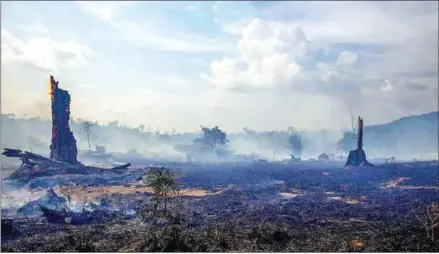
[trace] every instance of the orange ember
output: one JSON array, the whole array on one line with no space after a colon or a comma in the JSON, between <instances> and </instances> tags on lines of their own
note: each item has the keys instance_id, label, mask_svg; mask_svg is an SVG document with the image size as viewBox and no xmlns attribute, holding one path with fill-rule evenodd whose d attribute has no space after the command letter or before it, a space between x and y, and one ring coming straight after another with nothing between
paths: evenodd
<instances>
[{"instance_id":1,"label":"orange ember","mask_svg":"<svg viewBox=\"0 0 439 254\"><path fill-rule=\"evenodd\" d=\"M53 76L50 75L49 80L49 84L48 89L50 90L48 90L51 100L55 99L54 98L54 94L55 86L56 84L54 79Z\"/></svg>"},{"instance_id":2,"label":"orange ember","mask_svg":"<svg viewBox=\"0 0 439 254\"><path fill-rule=\"evenodd\" d=\"M50 76L49 80L48 93L50 96L52 96L52 80Z\"/></svg>"},{"instance_id":3,"label":"orange ember","mask_svg":"<svg viewBox=\"0 0 439 254\"><path fill-rule=\"evenodd\" d=\"M364 245L364 243L357 239L355 239L351 241L351 245L355 247L363 247Z\"/></svg>"}]
</instances>

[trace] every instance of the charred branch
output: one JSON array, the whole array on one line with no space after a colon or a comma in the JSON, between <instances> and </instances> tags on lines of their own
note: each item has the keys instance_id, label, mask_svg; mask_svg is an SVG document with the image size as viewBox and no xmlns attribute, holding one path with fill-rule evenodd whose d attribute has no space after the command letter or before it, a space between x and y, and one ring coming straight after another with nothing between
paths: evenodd
<instances>
[{"instance_id":1,"label":"charred branch","mask_svg":"<svg viewBox=\"0 0 439 254\"><path fill-rule=\"evenodd\" d=\"M131 167L131 163L127 163L127 164L122 165L111 168L111 170L116 170L125 169L129 167L130 165Z\"/></svg>"}]
</instances>

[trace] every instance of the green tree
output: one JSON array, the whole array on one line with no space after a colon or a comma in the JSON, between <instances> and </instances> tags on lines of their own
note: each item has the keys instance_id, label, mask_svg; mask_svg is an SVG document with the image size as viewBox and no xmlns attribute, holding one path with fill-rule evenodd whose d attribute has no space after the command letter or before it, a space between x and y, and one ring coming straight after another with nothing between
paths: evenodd
<instances>
[{"instance_id":1,"label":"green tree","mask_svg":"<svg viewBox=\"0 0 439 254\"><path fill-rule=\"evenodd\" d=\"M161 167L162 168L151 168L147 174L145 180L146 186L151 188L153 190L155 202L153 209L154 215L160 208L161 205L163 209L163 215L167 215L167 205L169 201L170 195L175 191L176 185L175 176L173 172L169 169Z\"/></svg>"},{"instance_id":2,"label":"green tree","mask_svg":"<svg viewBox=\"0 0 439 254\"><path fill-rule=\"evenodd\" d=\"M218 126L216 126L213 128L209 128L201 126L202 133L202 137L194 139L193 142L196 144L198 144L211 151L217 148L226 146L229 141L227 139L227 134L224 132L220 130Z\"/></svg>"}]
</instances>

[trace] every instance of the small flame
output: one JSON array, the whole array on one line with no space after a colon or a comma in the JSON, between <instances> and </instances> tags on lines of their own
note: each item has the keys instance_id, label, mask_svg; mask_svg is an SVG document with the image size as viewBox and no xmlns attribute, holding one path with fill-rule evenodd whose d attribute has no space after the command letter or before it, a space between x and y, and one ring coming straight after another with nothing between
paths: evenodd
<instances>
[{"instance_id":1,"label":"small flame","mask_svg":"<svg viewBox=\"0 0 439 254\"><path fill-rule=\"evenodd\" d=\"M355 239L351 241L352 246L357 247L363 247L364 245L364 243L357 239Z\"/></svg>"},{"instance_id":2,"label":"small flame","mask_svg":"<svg viewBox=\"0 0 439 254\"><path fill-rule=\"evenodd\" d=\"M54 100L54 91L56 88L57 83L56 82L54 79L55 78L51 75L50 74L49 80L49 84L48 89L50 90L48 90L51 100Z\"/></svg>"},{"instance_id":3,"label":"small flame","mask_svg":"<svg viewBox=\"0 0 439 254\"><path fill-rule=\"evenodd\" d=\"M48 93L50 96L51 98L52 96L52 91L53 93L52 88L52 78L50 75L49 79L48 88Z\"/></svg>"}]
</instances>

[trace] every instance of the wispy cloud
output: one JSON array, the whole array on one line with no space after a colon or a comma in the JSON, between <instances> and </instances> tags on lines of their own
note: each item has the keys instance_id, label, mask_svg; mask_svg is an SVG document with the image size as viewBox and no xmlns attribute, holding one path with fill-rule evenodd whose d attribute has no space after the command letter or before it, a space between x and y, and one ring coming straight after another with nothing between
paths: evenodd
<instances>
[{"instance_id":1,"label":"wispy cloud","mask_svg":"<svg viewBox=\"0 0 439 254\"><path fill-rule=\"evenodd\" d=\"M2 64L7 64L15 62L19 62L31 65L42 70L56 72L61 65L70 66L85 66L96 57L96 53L87 46L82 44L75 40L60 41L47 36L38 36L27 39L21 39L15 36L5 29L1 29L2 42L1 46L2 52ZM48 31L40 27L39 30Z\"/></svg>"},{"instance_id":2,"label":"wispy cloud","mask_svg":"<svg viewBox=\"0 0 439 254\"><path fill-rule=\"evenodd\" d=\"M237 43L238 54L228 56L212 61L210 65L210 72L200 74L205 80L220 87L247 93L256 93L261 87L282 90L289 86L294 93L303 92L314 94L322 94L335 98L355 112L371 112L387 103L392 105L388 113L383 113L381 117L400 116L408 109L406 103L401 103L402 100L415 100L423 96L428 102L424 101L422 108L437 108L437 95L433 95L437 89L438 41L437 9L429 8L435 4L424 2L405 2L400 5L396 3L352 2L277 2L257 12L254 19L235 31L239 37ZM404 74L409 73L433 73L437 73L431 82L433 86L422 85L425 80L418 82L417 93L411 92L414 80ZM304 103L300 110L307 111L311 103ZM220 10L221 4L213 6L215 13ZM231 24L241 19L237 18L221 25ZM381 98L382 102L376 103Z\"/></svg>"},{"instance_id":3,"label":"wispy cloud","mask_svg":"<svg viewBox=\"0 0 439 254\"><path fill-rule=\"evenodd\" d=\"M123 13L123 8L126 7L131 6L136 4L136 2L130 1L116 1L112 2L106 1L95 2L91 1L76 1L77 4L86 11L96 16L106 22L110 23L115 21L119 16L122 11Z\"/></svg>"},{"instance_id":4,"label":"wispy cloud","mask_svg":"<svg viewBox=\"0 0 439 254\"><path fill-rule=\"evenodd\" d=\"M197 52L226 51L230 50L230 46L227 42L209 38L199 34L195 34L190 31L181 31L169 29L165 26L161 26L152 20L145 20L139 21L130 19L123 15L123 8L129 6L134 3L109 2L102 5L97 2L78 2L80 6L86 11L98 17L109 24L118 34L129 42L137 46L168 51L176 51L192 53ZM145 2L140 3L136 3L137 5L144 4L152 4Z\"/></svg>"}]
</instances>

